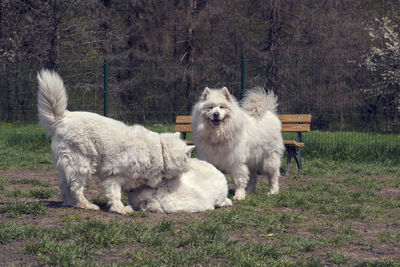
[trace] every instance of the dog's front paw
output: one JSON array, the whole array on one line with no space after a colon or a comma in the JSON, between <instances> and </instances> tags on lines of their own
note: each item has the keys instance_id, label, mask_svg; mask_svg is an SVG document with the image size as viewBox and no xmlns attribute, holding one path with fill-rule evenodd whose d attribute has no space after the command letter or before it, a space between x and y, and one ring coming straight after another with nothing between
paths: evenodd
<instances>
[{"instance_id":1,"label":"dog's front paw","mask_svg":"<svg viewBox=\"0 0 400 267\"><path fill-rule=\"evenodd\" d=\"M128 205L124 207L125 213L125 214L130 213L134 211L130 205Z\"/></svg>"},{"instance_id":2,"label":"dog's front paw","mask_svg":"<svg viewBox=\"0 0 400 267\"><path fill-rule=\"evenodd\" d=\"M113 212L117 213L124 214L126 213L124 207L123 208L114 206L111 206L109 210L109 212Z\"/></svg>"},{"instance_id":3,"label":"dog's front paw","mask_svg":"<svg viewBox=\"0 0 400 267\"><path fill-rule=\"evenodd\" d=\"M235 196L234 194L233 200L244 200L246 196L246 193L244 189L236 189Z\"/></svg>"},{"instance_id":4,"label":"dog's front paw","mask_svg":"<svg viewBox=\"0 0 400 267\"><path fill-rule=\"evenodd\" d=\"M268 195L272 195L277 194L279 193L279 189L271 189L269 193L268 191Z\"/></svg>"},{"instance_id":5,"label":"dog's front paw","mask_svg":"<svg viewBox=\"0 0 400 267\"><path fill-rule=\"evenodd\" d=\"M129 206L124 206L114 205L112 206L111 206L109 210L110 212L114 212L122 214L125 214L133 212L133 211L132 207L128 205Z\"/></svg>"},{"instance_id":6,"label":"dog's front paw","mask_svg":"<svg viewBox=\"0 0 400 267\"><path fill-rule=\"evenodd\" d=\"M233 205L231 199L227 198L226 198L222 206L232 206Z\"/></svg>"},{"instance_id":7,"label":"dog's front paw","mask_svg":"<svg viewBox=\"0 0 400 267\"><path fill-rule=\"evenodd\" d=\"M100 209L99 206L96 205L89 202L85 203L79 203L75 206L78 208L86 209L91 210L98 210Z\"/></svg>"}]
</instances>

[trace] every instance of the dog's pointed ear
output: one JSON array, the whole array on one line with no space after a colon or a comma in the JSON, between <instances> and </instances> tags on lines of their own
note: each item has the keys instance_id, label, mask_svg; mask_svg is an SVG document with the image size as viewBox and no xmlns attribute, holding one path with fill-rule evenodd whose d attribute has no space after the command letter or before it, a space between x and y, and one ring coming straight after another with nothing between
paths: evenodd
<instances>
[{"instance_id":1,"label":"dog's pointed ear","mask_svg":"<svg viewBox=\"0 0 400 267\"><path fill-rule=\"evenodd\" d=\"M231 95L228 90L227 87L224 87L221 89L223 94L225 97L227 101L231 101Z\"/></svg>"},{"instance_id":2,"label":"dog's pointed ear","mask_svg":"<svg viewBox=\"0 0 400 267\"><path fill-rule=\"evenodd\" d=\"M179 139L180 137L180 132L174 132L174 135L178 137Z\"/></svg>"},{"instance_id":3,"label":"dog's pointed ear","mask_svg":"<svg viewBox=\"0 0 400 267\"><path fill-rule=\"evenodd\" d=\"M207 87L206 86L201 96L201 101L205 101L210 93L211 93L210 89Z\"/></svg>"},{"instance_id":4,"label":"dog's pointed ear","mask_svg":"<svg viewBox=\"0 0 400 267\"><path fill-rule=\"evenodd\" d=\"M195 147L194 145L189 145L188 144L186 153L190 156L192 152Z\"/></svg>"}]
</instances>

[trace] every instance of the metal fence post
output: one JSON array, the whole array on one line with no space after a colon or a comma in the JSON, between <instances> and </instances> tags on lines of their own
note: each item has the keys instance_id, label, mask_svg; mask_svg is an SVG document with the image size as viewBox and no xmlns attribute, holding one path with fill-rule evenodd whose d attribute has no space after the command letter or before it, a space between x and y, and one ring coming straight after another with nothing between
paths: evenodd
<instances>
[{"instance_id":1,"label":"metal fence post","mask_svg":"<svg viewBox=\"0 0 400 267\"><path fill-rule=\"evenodd\" d=\"M242 56L241 61L241 85L240 98L243 99L245 95L246 91L246 57L244 56Z\"/></svg>"},{"instance_id":2,"label":"metal fence post","mask_svg":"<svg viewBox=\"0 0 400 267\"><path fill-rule=\"evenodd\" d=\"M103 77L104 75L104 116L107 117L108 117L108 82L109 66L108 61L106 58L104 61Z\"/></svg>"}]
</instances>

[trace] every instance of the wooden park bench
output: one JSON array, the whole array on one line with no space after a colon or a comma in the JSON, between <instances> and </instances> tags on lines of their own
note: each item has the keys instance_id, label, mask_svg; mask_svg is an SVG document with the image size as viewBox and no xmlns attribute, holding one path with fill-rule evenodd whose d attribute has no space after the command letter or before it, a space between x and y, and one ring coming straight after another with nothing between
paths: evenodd
<instances>
[{"instance_id":1,"label":"wooden park bench","mask_svg":"<svg viewBox=\"0 0 400 267\"><path fill-rule=\"evenodd\" d=\"M285 114L283 115L279 115L279 119L281 120L282 124L282 132L290 132L297 133L297 138L292 140L284 140L284 144L288 153L287 162L286 175L288 175L290 171L291 164L292 158L294 158L300 171L302 170L301 157L301 147L306 146L302 138L302 132L310 132L311 114ZM181 133L181 138L188 144L192 145L194 144L193 140L187 135L192 132L191 116L177 116L174 131Z\"/></svg>"}]
</instances>

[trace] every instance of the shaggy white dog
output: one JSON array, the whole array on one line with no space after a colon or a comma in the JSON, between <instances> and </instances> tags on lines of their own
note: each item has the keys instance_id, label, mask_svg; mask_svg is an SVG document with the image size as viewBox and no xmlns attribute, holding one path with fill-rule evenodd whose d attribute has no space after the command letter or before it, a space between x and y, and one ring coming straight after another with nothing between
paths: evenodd
<instances>
[{"instance_id":1,"label":"shaggy white dog","mask_svg":"<svg viewBox=\"0 0 400 267\"><path fill-rule=\"evenodd\" d=\"M192 158L189 162L188 171L180 175L173 179L163 180L157 188L151 188L147 186L140 187L132 191L128 195L129 201L134 208L143 210L161 213L194 212L199 212L207 210L212 210L216 207L231 206L233 202L227 197L228 191L227 182L225 176L212 165L204 161Z\"/></svg>"},{"instance_id":2,"label":"shaggy white dog","mask_svg":"<svg viewBox=\"0 0 400 267\"><path fill-rule=\"evenodd\" d=\"M67 95L61 78L57 73L43 69L38 75L39 88L38 93L38 101L39 123L43 129L47 130L52 139L51 144L55 165L59 172L61 196L64 205L88 209L98 210L99 207L89 202L84 195L84 191L87 180L96 174L102 181L110 210L116 212L124 214L132 211L131 206L124 206L121 200L121 191L145 185L155 187L159 185L163 179L170 179L179 175L187 169L192 147L187 146L176 134L160 134L152 132L139 125L129 127L121 122L89 112L71 112L67 110Z\"/></svg>"},{"instance_id":3,"label":"shaggy white dog","mask_svg":"<svg viewBox=\"0 0 400 267\"><path fill-rule=\"evenodd\" d=\"M219 89L210 89L206 87L192 112L192 121L194 140L199 158L208 161L218 168L226 171L231 175L235 185L235 191L234 200L245 200L246 190L251 193L256 189L257 172L267 175L270 185L270 194L275 194L279 192L279 182L281 159L284 151L284 147L281 132L281 123L276 113L277 99L273 92L266 93L263 88L257 88L248 91L247 95L243 100L241 108L235 98L231 95L226 87Z\"/></svg>"}]
</instances>

